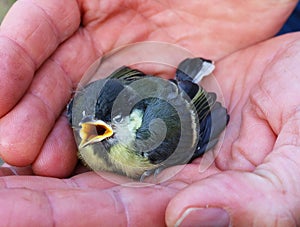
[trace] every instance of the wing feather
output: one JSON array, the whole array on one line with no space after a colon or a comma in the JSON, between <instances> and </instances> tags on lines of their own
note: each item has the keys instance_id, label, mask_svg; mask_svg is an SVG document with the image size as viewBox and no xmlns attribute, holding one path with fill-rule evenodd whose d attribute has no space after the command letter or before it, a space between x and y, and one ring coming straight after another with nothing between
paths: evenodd
<instances>
[{"instance_id":1,"label":"wing feather","mask_svg":"<svg viewBox=\"0 0 300 227\"><path fill-rule=\"evenodd\" d=\"M121 80L127 85L134 81L144 78L147 75L142 72L136 69L132 69L132 68L126 66L122 66L112 73L108 78L109 79L116 79Z\"/></svg>"}]
</instances>

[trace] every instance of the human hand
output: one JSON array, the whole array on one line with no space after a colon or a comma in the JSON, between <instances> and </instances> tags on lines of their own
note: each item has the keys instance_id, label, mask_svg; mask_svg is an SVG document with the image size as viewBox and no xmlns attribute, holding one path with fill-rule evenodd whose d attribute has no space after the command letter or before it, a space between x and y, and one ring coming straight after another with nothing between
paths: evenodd
<instances>
[{"instance_id":1,"label":"human hand","mask_svg":"<svg viewBox=\"0 0 300 227\"><path fill-rule=\"evenodd\" d=\"M259 205L265 205L265 197L258 200L256 196L264 195L272 190L274 197L273 204L281 204L282 200L275 196L279 194L279 187L274 189L272 184L267 185L271 176L286 177L283 187L298 186L287 175L291 170L297 180L297 168L289 165L290 169L278 173L274 167L282 168L279 161L286 156L276 150L272 152L274 143L277 147L286 143L284 135L291 129L296 129L297 123L289 123L293 126L287 129L289 122L293 122L293 114L295 110L296 102L289 105L287 101L295 101L295 91L289 87L297 84L296 76L290 76L295 80L289 80L278 83L272 73L278 72L283 60L289 55L296 54L290 50L299 51L291 43L299 37L290 36L285 39L257 45L243 51L228 55L234 51L261 39L256 37L250 40L243 36L239 45L231 44L228 40L227 45L232 47L223 51L218 48L214 48L214 43L206 45L202 52L201 42L192 49L199 48L197 56L210 51L206 47L210 46L212 50L210 56L217 60L225 55L229 56L218 61L217 68L215 75L221 86L231 115L231 121L226 132L223 145L214 165L204 173L199 174L197 162L189 165L171 181L152 187L122 187L106 181L93 173L85 173L66 180L36 177L3 177L2 180L10 190L3 190L2 204L23 201L25 206L20 205L20 210L15 211L15 215L32 211L27 214L35 214L36 221L41 221L41 218L50 215L50 220L59 223L71 223L79 224L85 222L94 223L98 222L115 224L115 222L146 223L151 219L157 225L164 220L164 211L169 201L166 218L168 224L173 225L188 207L222 207L231 212L233 224L239 224L240 210L250 219L261 213L265 214L266 210L264 206L258 209ZM22 101L0 121L0 138L3 145L1 155L13 164L19 164L12 161L30 164L29 157L33 158L33 171L46 175L63 176L74 168L73 158L74 146L70 143L55 145L57 140L63 137L67 139L73 137L65 120L62 116L49 135L44 138L41 148L37 151L33 149L37 141L42 141L39 135L27 149L28 159L23 155L18 156L22 147L17 150L19 144L9 150L4 150L5 145L14 143L4 143L8 138L15 139L17 129L22 138L30 133L26 130L20 131L20 125L10 125L11 133L7 131L7 122L17 121L24 122L21 111L34 111L25 106L32 106L35 102L30 94L23 97L30 101ZM77 41L83 41L77 32L74 37L64 43L51 58L47 64L60 61L56 59L66 59L60 63L73 79L78 82L80 80L79 67L75 64L69 66L73 53L63 52ZM268 102L258 103L253 102L263 101L261 92L267 89L270 100L282 97L278 108L274 105L268 107ZM46 83L52 92L53 87L49 85L49 76L43 79L47 81L40 84L43 73L37 73L31 86L44 87ZM260 202L254 209L241 206L250 199L246 196L252 196L250 200ZM64 106L56 103L57 99L49 100L49 93L45 93L51 104L60 111L55 112L59 115ZM91 62L98 56L80 51L88 59L81 68L88 67L87 61ZM14 208L10 206L2 212L3 216L11 215ZM100 212L92 218L83 218L96 211ZM293 204L287 196L286 210ZM44 116L33 115L44 124ZM281 22L277 22L272 25L273 33ZM37 132L42 129L40 127L29 125ZM32 221L31 216L24 216L23 220ZM184 189L175 198L170 200L180 189ZM264 38L268 37L272 32L268 31L264 34ZM48 75L56 68L48 67ZM285 116L279 124L278 116ZM187 38L186 45L194 43ZM288 52L279 52L279 46ZM116 211L118 219L111 216ZM257 136L259 143L252 143ZM283 48L284 44L293 46L288 48ZM270 168L269 175L263 173ZM297 195L295 189L290 196ZM297 69L295 64L290 73ZM258 128L253 135L254 125ZM32 119L31 113L25 117ZM296 57L288 61L295 62ZM272 66L266 64L271 62L273 56ZM223 197L225 191L229 197ZM282 14L280 20L285 12L282 7ZM261 152L252 153L253 149ZM42 202L44 210L39 207ZM259 179L260 187L256 188ZM32 200L41 202L34 204ZM57 93L61 98L63 93ZM73 207L79 207L76 212ZM256 112L260 113L255 119ZM286 213L278 211L280 215ZM60 167L58 163L65 164ZM208 191L215 188L219 190ZM40 108L40 103L35 105ZM70 96L70 88L67 95ZM283 162L289 159L289 155ZM248 102L250 96L252 101ZM261 114L258 107L262 109ZM54 211L51 215L50 209ZM68 164L69 159L72 165ZM201 36L201 31L197 35ZM285 92L281 92L283 87Z\"/></svg>"},{"instance_id":2,"label":"human hand","mask_svg":"<svg viewBox=\"0 0 300 227\"><path fill-rule=\"evenodd\" d=\"M178 177L179 182L184 181L188 186L177 194L168 205L166 216L166 221L170 226L180 223L185 226L228 226L229 222L234 226L298 226L300 222L300 210L299 203L300 189L299 185L300 173L299 169L300 163L299 147L300 135L300 102L298 91L300 81L298 60L300 56L300 32L289 35L279 37L238 52L227 57L218 62L215 74L225 95L225 100L230 100L228 104L231 120L227 128L222 147L209 171L213 173L205 179L197 170L198 166L194 164L194 169L189 171L192 175ZM186 216L190 218L185 221L181 220ZM193 168L191 164L188 168Z\"/></svg>"},{"instance_id":3,"label":"human hand","mask_svg":"<svg viewBox=\"0 0 300 227\"><path fill-rule=\"evenodd\" d=\"M141 4L137 1L119 1L115 2L94 0L88 1L49 1L17 1L1 25L0 46L1 55L0 116L0 155L7 163L17 166L24 166L31 165L35 174L59 177L69 176L73 170L77 160L72 132L62 112L86 69L95 59L115 48L128 43L147 40L163 41L177 44L193 51L195 55L217 60L239 49L267 38L275 34L297 1L270 1L266 2L256 1L241 4L234 1L213 1L205 2L193 1L188 4L173 1L172 5L162 2L149 2ZM262 21L268 20L267 26L261 26Z\"/></svg>"}]
</instances>

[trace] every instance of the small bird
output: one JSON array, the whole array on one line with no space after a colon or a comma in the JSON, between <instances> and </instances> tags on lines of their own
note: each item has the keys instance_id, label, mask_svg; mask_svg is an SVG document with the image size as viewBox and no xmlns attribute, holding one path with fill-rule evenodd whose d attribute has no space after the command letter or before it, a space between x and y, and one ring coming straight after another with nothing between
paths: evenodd
<instances>
[{"instance_id":1,"label":"small bird","mask_svg":"<svg viewBox=\"0 0 300 227\"><path fill-rule=\"evenodd\" d=\"M67 115L74 132L76 142L78 146L78 155L85 165L96 171L108 171L123 175L133 179L141 180L150 175L155 175L165 168L176 165L185 164L190 162L215 146L218 141L219 134L224 130L230 119L226 109L216 99L216 94L212 92L206 92L198 83L205 76L211 74L215 67L212 61L201 58L187 58L178 65L174 78L169 80L152 75L148 75L139 70L124 66L120 67L107 78L94 81L77 91L67 107Z\"/></svg>"}]
</instances>

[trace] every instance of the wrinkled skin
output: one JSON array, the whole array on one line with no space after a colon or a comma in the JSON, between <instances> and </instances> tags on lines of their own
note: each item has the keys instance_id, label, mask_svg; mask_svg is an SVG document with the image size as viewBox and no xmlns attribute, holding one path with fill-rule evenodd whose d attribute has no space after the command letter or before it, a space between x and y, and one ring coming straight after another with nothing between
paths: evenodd
<instances>
[{"instance_id":1,"label":"wrinkled skin","mask_svg":"<svg viewBox=\"0 0 300 227\"><path fill-rule=\"evenodd\" d=\"M233 1L190 1L188 5L182 1L136 1L78 0L62 1L58 0L28 1L17 1L8 14L0 28L0 116L0 155L8 164L16 166L31 166L32 168L1 167L0 190L0 225L47 225L83 226L108 223L113 226L120 224L138 226L163 226L165 222L172 226L193 208L223 208L228 214L215 210L200 210L190 216L199 225L201 215L209 214L212 219L219 219L237 226L291 226L300 225L300 167L300 111L299 84L300 34L293 34L269 40L282 25L297 1ZM60 179L71 175L77 163L74 140L63 111L83 73L95 59L115 48L128 43L146 40L155 40L175 43L188 49L196 56L203 56L217 61L216 78L220 85L231 117L222 146L213 165L203 173L199 173L199 160L187 166L171 180L156 186L140 187L125 187L109 182L92 172L81 173L66 179Z\"/></svg>"}]
</instances>

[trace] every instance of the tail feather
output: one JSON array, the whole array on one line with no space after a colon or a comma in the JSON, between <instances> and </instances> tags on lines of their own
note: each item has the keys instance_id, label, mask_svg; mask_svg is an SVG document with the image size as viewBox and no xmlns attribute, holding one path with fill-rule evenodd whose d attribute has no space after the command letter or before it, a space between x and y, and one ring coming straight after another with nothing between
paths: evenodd
<instances>
[{"instance_id":1,"label":"tail feather","mask_svg":"<svg viewBox=\"0 0 300 227\"><path fill-rule=\"evenodd\" d=\"M212 61L206 59L200 58L187 58L178 65L176 72L176 79L179 81L191 81L195 83L199 83L203 78L204 77L212 73L215 68L215 67Z\"/></svg>"}]
</instances>

